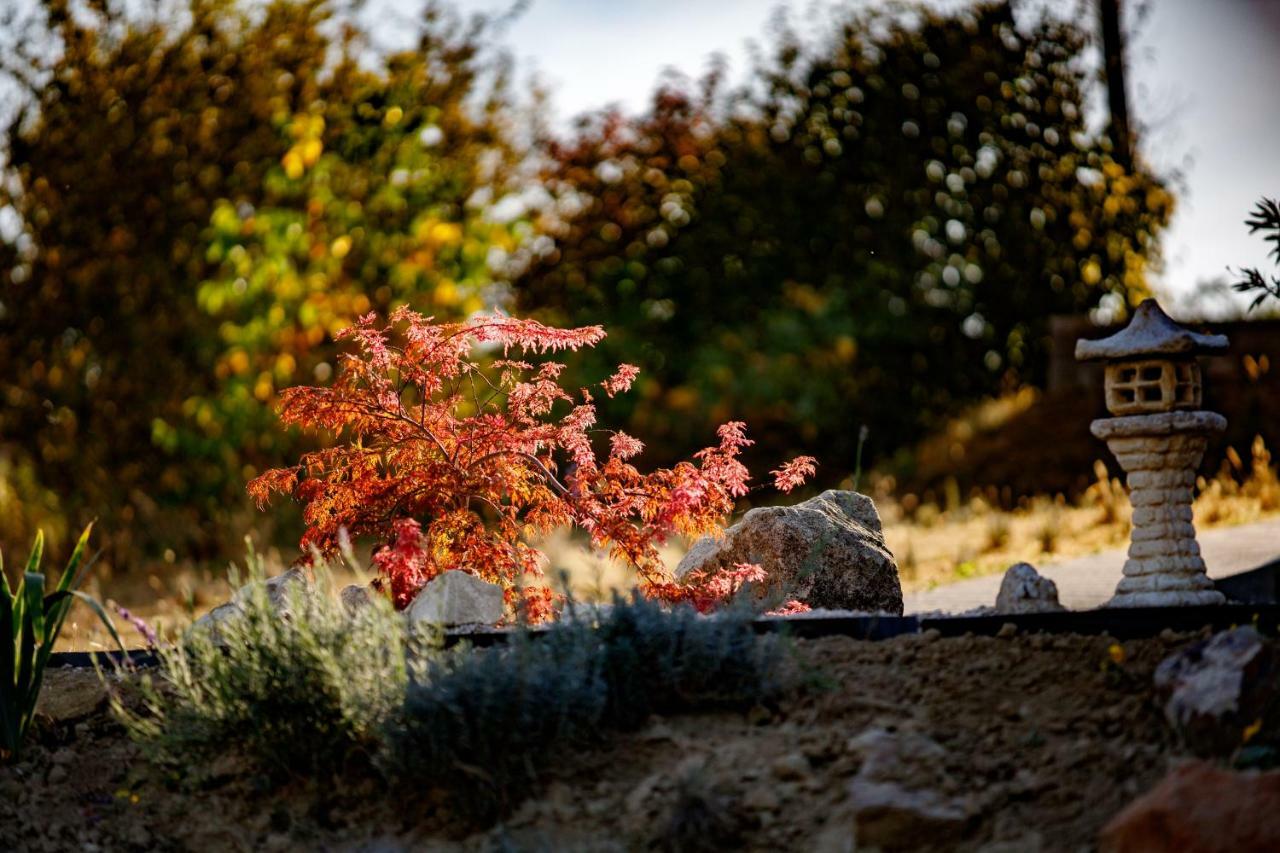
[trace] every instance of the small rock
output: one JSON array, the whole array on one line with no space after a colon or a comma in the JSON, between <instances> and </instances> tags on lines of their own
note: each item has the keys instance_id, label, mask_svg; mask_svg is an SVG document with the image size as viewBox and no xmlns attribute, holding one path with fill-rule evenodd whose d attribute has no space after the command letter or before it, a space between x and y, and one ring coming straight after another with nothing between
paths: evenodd
<instances>
[{"instance_id":1,"label":"small rock","mask_svg":"<svg viewBox=\"0 0 1280 853\"><path fill-rule=\"evenodd\" d=\"M892 732L884 728L872 727L850 739L846 745L847 751L862 761L858 776L874 782L905 782L931 773L935 778L946 773L943 764L947 754L945 748L927 736L911 731Z\"/></svg>"},{"instance_id":2,"label":"small rock","mask_svg":"<svg viewBox=\"0 0 1280 853\"><path fill-rule=\"evenodd\" d=\"M653 773L641 780L627 795L624 802L625 810L634 815L639 815L647 813L649 799L663 780L663 774Z\"/></svg>"},{"instance_id":3,"label":"small rock","mask_svg":"<svg viewBox=\"0 0 1280 853\"><path fill-rule=\"evenodd\" d=\"M760 786L751 789L744 797L742 801L743 806L750 810L759 812L764 811L776 811L780 808L781 802L779 797L772 787Z\"/></svg>"},{"instance_id":4,"label":"small rock","mask_svg":"<svg viewBox=\"0 0 1280 853\"><path fill-rule=\"evenodd\" d=\"M674 571L679 579L694 570L711 574L739 563L758 564L767 573L769 592L777 592L813 607L902 614L903 601L896 563L884 540L880 519L871 498L856 492L831 490L791 507L760 507L751 510L718 539L705 537L696 541Z\"/></svg>"},{"instance_id":5,"label":"small rock","mask_svg":"<svg viewBox=\"0 0 1280 853\"><path fill-rule=\"evenodd\" d=\"M1018 629L1016 624L1009 622L1007 622L1002 624L996 635L997 638L1006 639L1016 636Z\"/></svg>"},{"instance_id":6,"label":"small rock","mask_svg":"<svg viewBox=\"0 0 1280 853\"><path fill-rule=\"evenodd\" d=\"M1037 832L1032 832L1015 839L991 841L979 848L977 853L1040 853L1044 848L1043 836Z\"/></svg>"},{"instance_id":7,"label":"small rock","mask_svg":"<svg viewBox=\"0 0 1280 853\"><path fill-rule=\"evenodd\" d=\"M967 810L962 803L930 790L911 790L897 784L876 782L856 777L849 785L849 806L857 848L878 847L888 850L945 849L958 841L968 818Z\"/></svg>"},{"instance_id":8,"label":"small rock","mask_svg":"<svg viewBox=\"0 0 1280 853\"><path fill-rule=\"evenodd\" d=\"M406 610L406 616L412 622L425 622L450 626L473 624L492 625L502 619L504 614L504 601L502 588L461 570L451 570L441 574L423 587Z\"/></svg>"},{"instance_id":9,"label":"small rock","mask_svg":"<svg viewBox=\"0 0 1280 853\"><path fill-rule=\"evenodd\" d=\"M220 629L232 621L236 620L243 616L244 612L240 605L233 600L216 607L197 619L191 626L191 631L207 631L215 643L220 641Z\"/></svg>"},{"instance_id":10,"label":"small rock","mask_svg":"<svg viewBox=\"0 0 1280 853\"><path fill-rule=\"evenodd\" d=\"M152 847L152 836L149 830L143 825L139 823L134 823L126 833L126 840L137 849L148 849Z\"/></svg>"},{"instance_id":11,"label":"small rock","mask_svg":"<svg viewBox=\"0 0 1280 853\"><path fill-rule=\"evenodd\" d=\"M923 642L927 644L931 644L938 641L942 636L941 632L935 628L931 628L924 631L921 635Z\"/></svg>"},{"instance_id":12,"label":"small rock","mask_svg":"<svg viewBox=\"0 0 1280 853\"><path fill-rule=\"evenodd\" d=\"M263 581L269 603L276 612L287 613L290 590L295 587L308 591L312 585L311 573L303 567L296 565L286 571ZM231 599L231 603L243 606L252 594L255 587L253 582L238 589Z\"/></svg>"},{"instance_id":13,"label":"small rock","mask_svg":"<svg viewBox=\"0 0 1280 853\"><path fill-rule=\"evenodd\" d=\"M47 775L47 782L51 785L57 785L66 781L68 777L68 772L66 767L61 764L55 764L49 771Z\"/></svg>"},{"instance_id":14,"label":"small rock","mask_svg":"<svg viewBox=\"0 0 1280 853\"><path fill-rule=\"evenodd\" d=\"M52 761L55 766L66 766L74 762L76 757L74 751L70 749L64 748L56 751L52 757Z\"/></svg>"},{"instance_id":15,"label":"small rock","mask_svg":"<svg viewBox=\"0 0 1280 853\"><path fill-rule=\"evenodd\" d=\"M1012 566L1006 571L996 599L995 610L1000 613L1032 613L1064 610L1058 599L1058 592L1055 584L1051 579L1041 576L1032 565L1022 562Z\"/></svg>"},{"instance_id":16,"label":"small rock","mask_svg":"<svg viewBox=\"0 0 1280 853\"><path fill-rule=\"evenodd\" d=\"M1252 627L1246 626L1225 631L1173 653L1159 664L1154 674L1154 687L1163 699L1166 718L1193 751L1203 755L1227 754L1242 743L1244 730L1259 720L1272 716L1280 703L1280 668L1274 646Z\"/></svg>"},{"instance_id":17,"label":"small rock","mask_svg":"<svg viewBox=\"0 0 1280 853\"><path fill-rule=\"evenodd\" d=\"M589 800L586 805L586 812L588 816L597 818L602 817L609 813L613 808L613 804L610 800L603 798Z\"/></svg>"},{"instance_id":18,"label":"small rock","mask_svg":"<svg viewBox=\"0 0 1280 853\"><path fill-rule=\"evenodd\" d=\"M1280 772L1244 773L1222 770L1206 762L1191 762L1173 770L1152 790L1133 801L1104 827L1099 838L1099 849L1104 853L1197 851L1201 853L1232 853L1280 849Z\"/></svg>"},{"instance_id":19,"label":"small rock","mask_svg":"<svg viewBox=\"0 0 1280 853\"><path fill-rule=\"evenodd\" d=\"M354 613L373 602L370 589L366 586L352 584L345 587L339 592L339 600L349 613Z\"/></svg>"},{"instance_id":20,"label":"small rock","mask_svg":"<svg viewBox=\"0 0 1280 853\"><path fill-rule=\"evenodd\" d=\"M59 723L68 723L84 719L102 707L107 702L107 693L96 672L91 669L69 668L47 669L37 703L36 712Z\"/></svg>"},{"instance_id":21,"label":"small rock","mask_svg":"<svg viewBox=\"0 0 1280 853\"><path fill-rule=\"evenodd\" d=\"M780 757L774 761L771 767L772 772L775 777L782 780L798 780L810 775L810 763L804 755L797 753L791 753Z\"/></svg>"}]
</instances>

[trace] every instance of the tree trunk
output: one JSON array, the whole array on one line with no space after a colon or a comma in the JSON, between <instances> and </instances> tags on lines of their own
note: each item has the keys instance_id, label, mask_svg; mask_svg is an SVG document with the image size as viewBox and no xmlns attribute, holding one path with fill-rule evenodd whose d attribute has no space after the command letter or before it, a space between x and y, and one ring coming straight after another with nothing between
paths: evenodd
<instances>
[{"instance_id":1,"label":"tree trunk","mask_svg":"<svg viewBox=\"0 0 1280 853\"><path fill-rule=\"evenodd\" d=\"M1132 136L1128 111L1125 81L1126 71L1124 52L1124 36L1121 26L1121 0L1099 0L1102 35L1102 42L1110 118L1109 134L1113 144L1113 157L1128 171L1132 171L1133 157Z\"/></svg>"}]
</instances>

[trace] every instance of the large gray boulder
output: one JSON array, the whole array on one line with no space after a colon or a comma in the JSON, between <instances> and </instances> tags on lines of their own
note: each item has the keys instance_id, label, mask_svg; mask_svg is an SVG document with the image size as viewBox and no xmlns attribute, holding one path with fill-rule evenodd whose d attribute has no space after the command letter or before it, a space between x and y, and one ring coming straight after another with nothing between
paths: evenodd
<instances>
[{"instance_id":1,"label":"large gray boulder","mask_svg":"<svg viewBox=\"0 0 1280 853\"><path fill-rule=\"evenodd\" d=\"M502 588L461 570L449 570L436 577L422 588L406 610L406 616L410 622L424 622L445 626L468 625L493 625L504 617L504 600Z\"/></svg>"},{"instance_id":2,"label":"large gray boulder","mask_svg":"<svg viewBox=\"0 0 1280 853\"><path fill-rule=\"evenodd\" d=\"M719 539L704 537L696 541L674 572L681 579L693 571L711 573L741 563L759 564L768 576L769 592L796 599L816 608L902 614L904 605L896 563L884 540L879 516L870 497L851 491L830 490L792 507L762 507L751 510Z\"/></svg>"}]
</instances>

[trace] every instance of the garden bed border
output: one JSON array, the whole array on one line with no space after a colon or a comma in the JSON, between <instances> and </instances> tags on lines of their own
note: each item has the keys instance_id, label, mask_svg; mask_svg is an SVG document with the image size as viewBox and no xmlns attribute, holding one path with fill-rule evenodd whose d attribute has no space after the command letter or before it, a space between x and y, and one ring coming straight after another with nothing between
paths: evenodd
<instances>
[{"instance_id":1,"label":"garden bed border","mask_svg":"<svg viewBox=\"0 0 1280 853\"><path fill-rule=\"evenodd\" d=\"M1003 613L946 616L838 615L759 617L752 623L758 634L780 634L800 639L844 636L866 641L877 641L934 631L941 637L997 636L1010 624L1019 633L1103 635L1125 640L1155 636L1166 630L1182 633L1208 629L1216 631L1250 623L1267 634L1275 634L1280 626L1280 603L1178 607L1121 608L1018 614ZM136 649L124 652L60 652L50 655L50 667L92 667L95 655L102 663L121 662L126 656L133 667L155 667L159 661L155 651ZM446 633L445 646L464 643L481 648L505 644L519 629L504 630L456 631ZM536 639L552 628L531 628L526 632Z\"/></svg>"}]
</instances>

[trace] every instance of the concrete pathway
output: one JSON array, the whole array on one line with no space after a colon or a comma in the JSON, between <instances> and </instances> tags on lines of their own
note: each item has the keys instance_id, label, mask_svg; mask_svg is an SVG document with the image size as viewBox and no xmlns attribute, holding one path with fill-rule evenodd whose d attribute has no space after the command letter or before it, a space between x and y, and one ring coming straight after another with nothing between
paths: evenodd
<instances>
[{"instance_id":1,"label":"concrete pathway","mask_svg":"<svg viewBox=\"0 0 1280 853\"><path fill-rule=\"evenodd\" d=\"M1210 577L1218 579L1256 568L1280 557L1280 519L1270 519L1245 525L1213 529L1199 533L1198 538ZM1069 609L1088 609L1100 606L1110 599L1121 576L1127 549L1115 549L1065 561L1036 566L1037 570L1056 583L1061 603ZM1001 573L943 585L905 596L905 612L909 614L930 611L961 612L982 606L993 606L1003 577Z\"/></svg>"}]
</instances>

